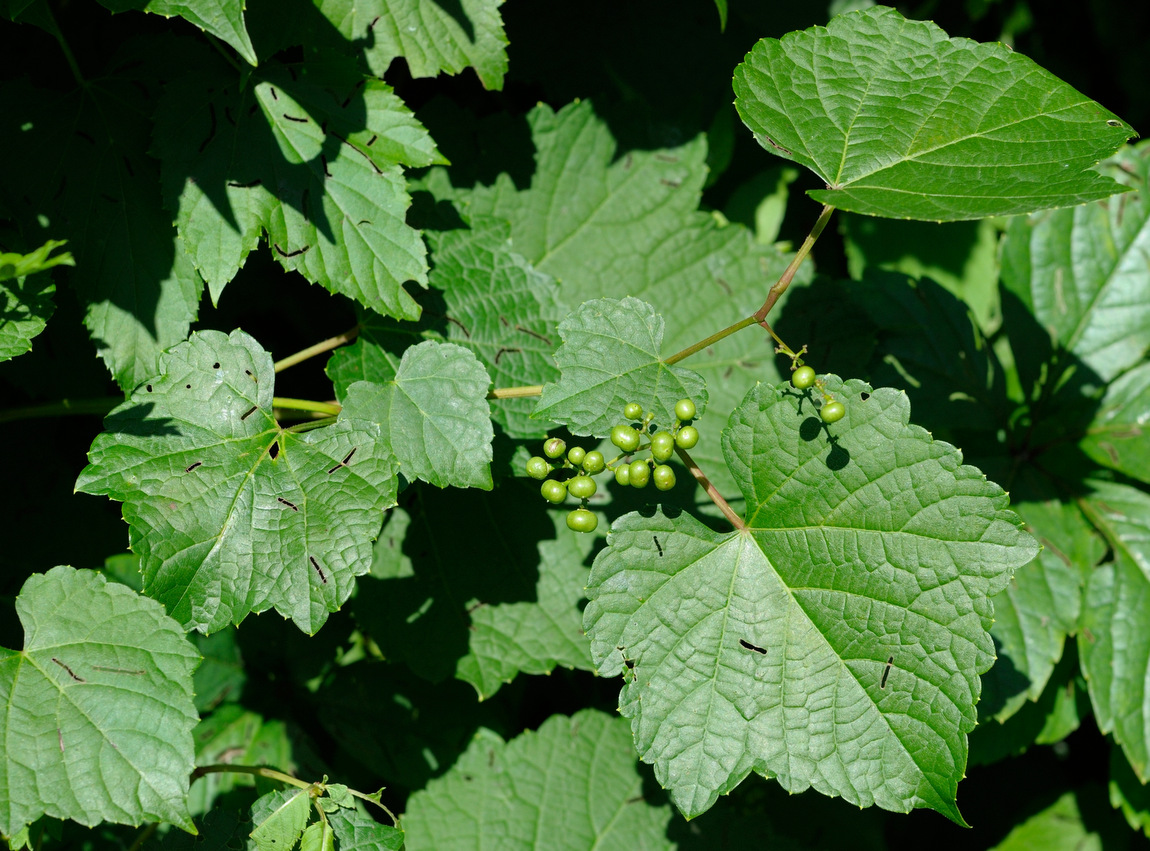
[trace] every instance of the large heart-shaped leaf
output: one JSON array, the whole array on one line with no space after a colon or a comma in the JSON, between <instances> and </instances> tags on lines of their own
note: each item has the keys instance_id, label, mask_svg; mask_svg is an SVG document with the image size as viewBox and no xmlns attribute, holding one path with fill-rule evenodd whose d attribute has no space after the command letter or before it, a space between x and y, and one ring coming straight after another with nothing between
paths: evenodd
<instances>
[{"instance_id":1,"label":"large heart-shaped leaf","mask_svg":"<svg viewBox=\"0 0 1150 851\"><path fill-rule=\"evenodd\" d=\"M847 403L847 418L829 428L821 424L809 395L767 385L757 386L732 415L722 439L726 460L747 501L745 528L723 535L686 516L628 514L614 524L608 546L593 563L584 622L601 675L626 674L619 710L630 719L641 758L654 764L657 778L688 818L703 812L752 771L773 776L792 793L813 787L856 803L901 811L928 805L961 823L954 796L967 759L966 735L975 725L980 675L993 664L990 596L1005 585L1013 568L1030 561L1038 547L1007 507L1007 495L973 467L963 465L957 449L908 424L909 405L901 392L827 376L827 390Z\"/></svg>"},{"instance_id":2,"label":"large heart-shaped leaf","mask_svg":"<svg viewBox=\"0 0 1150 851\"><path fill-rule=\"evenodd\" d=\"M198 719L193 703L192 676L200 657L178 624L155 602L94 572L60 567L27 580L16 602L17 613L25 631L24 650L0 649L0 799L0 835L11 836L43 814L93 825L102 821L136 824L149 820L170 822L191 829L186 800L194 753L192 730Z\"/></svg>"},{"instance_id":3,"label":"large heart-shaped leaf","mask_svg":"<svg viewBox=\"0 0 1150 851\"><path fill-rule=\"evenodd\" d=\"M1123 191L1122 187L1091 169L1136 133L1130 125L1007 46L950 38L933 23L907 20L894 10L881 6L838 16L827 25L760 41L736 70L734 83L737 111L765 148L812 169L828 187L808 193L816 200L845 210L888 217L948 221L1016 214L1085 203Z\"/></svg>"},{"instance_id":4,"label":"large heart-shaped leaf","mask_svg":"<svg viewBox=\"0 0 1150 851\"><path fill-rule=\"evenodd\" d=\"M397 464L375 423L342 417L332 426L298 433L281 428L272 415L274 373L270 355L245 333L200 332L161 358L161 375L142 386L105 420L106 431L95 439L76 489L121 500L134 551L140 556L145 592L166 604L173 616L189 627L208 633L273 606L312 634L351 594L354 577L369 572L372 540L380 530L383 509L395 504Z\"/></svg>"}]
</instances>

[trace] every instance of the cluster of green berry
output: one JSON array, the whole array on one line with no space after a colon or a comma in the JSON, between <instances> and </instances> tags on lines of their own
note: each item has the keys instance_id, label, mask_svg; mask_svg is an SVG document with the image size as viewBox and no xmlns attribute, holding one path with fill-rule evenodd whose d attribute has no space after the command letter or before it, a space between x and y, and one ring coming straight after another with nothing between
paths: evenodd
<instances>
[{"instance_id":1,"label":"cluster of green berry","mask_svg":"<svg viewBox=\"0 0 1150 851\"><path fill-rule=\"evenodd\" d=\"M567 526L576 532L592 532L597 526L597 517L586 508L587 501L598 490L593 476L606 471L613 473L618 484L642 489L651 481L659 491L671 490L677 482L674 470L666 464L677 447L684 450L692 449L699 441L699 431L690 423L698 412L691 399L680 399L675 406L676 425L670 430L652 430L653 413L645 413L639 403L628 403L622 412L626 421L615 426L610 433L611 442L622 451L620 456L608 462L598 450L587 451L577 445L569 449L561 438L550 438L544 443L543 456L532 456L526 463L526 475L542 481L541 494L549 503L562 504L569 495L582 503L567 516ZM651 459L631 459L632 454L650 449ZM649 443L642 445L643 435L650 433Z\"/></svg>"},{"instance_id":2,"label":"cluster of green berry","mask_svg":"<svg viewBox=\"0 0 1150 851\"><path fill-rule=\"evenodd\" d=\"M819 411L822 420L829 424L837 422L845 416L845 408L843 404L832 397L825 389L824 383L818 378L813 368L804 364L794 369L791 379L791 383L796 389L805 390L814 387L822 393L824 402Z\"/></svg>"}]
</instances>

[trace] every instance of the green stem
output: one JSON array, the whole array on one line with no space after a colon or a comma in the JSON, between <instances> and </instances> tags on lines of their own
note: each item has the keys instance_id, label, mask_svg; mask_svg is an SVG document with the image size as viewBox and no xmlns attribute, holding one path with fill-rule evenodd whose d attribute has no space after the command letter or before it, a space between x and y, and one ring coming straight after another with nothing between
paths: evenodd
<instances>
[{"instance_id":1,"label":"green stem","mask_svg":"<svg viewBox=\"0 0 1150 851\"><path fill-rule=\"evenodd\" d=\"M274 397L272 401L273 408L277 408L285 410L297 410L321 413L324 417L335 417L341 412L341 406L337 404L285 397Z\"/></svg>"},{"instance_id":2,"label":"green stem","mask_svg":"<svg viewBox=\"0 0 1150 851\"><path fill-rule=\"evenodd\" d=\"M276 362L273 370L278 373L294 365L313 357L353 341L360 334L360 325L356 326L341 334L327 339Z\"/></svg>"},{"instance_id":3,"label":"green stem","mask_svg":"<svg viewBox=\"0 0 1150 851\"><path fill-rule=\"evenodd\" d=\"M815 243L823 231L835 209L832 205L825 205L815 224L794 257L777 282L772 286L764 303L754 315L755 322L762 323L781 295L786 291L803 261L809 254Z\"/></svg>"},{"instance_id":4,"label":"green stem","mask_svg":"<svg viewBox=\"0 0 1150 851\"><path fill-rule=\"evenodd\" d=\"M324 427L331 425L336 422L337 417L332 416L297 424L283 430L287 432L297 434Z\"/></svg>"},{"instance_id":5,"label":"green stem","mask_svg":"<svg viewBox=\"0 0 1150 851\"><path fill-rule=\"evenodd\" d=\"M752 316L741 320L669 357L663 363L671 365L702 350L724 338L744 328L759 323L758 319Z\"/></svg>"},{"instance_id":6,"label":"green stem","mask_svg":"<svg viewBox=\"0 0 1150 851\"><path fill-rule=\"evenodd\" d=\"M731 523L737 531L743 531L747 528L745 522L739 517L690 456L686 450L676 446L676 452L703 489Z\"/></svg>"},{"instance_id":7,"label":"green stem","mask_svg":"<svg viewBox=\"0 0 1150 851\"><path fill-rule=\"evenodd\" d=\"M829 205L825 205L819 217L798 251L778 280L771 288L763 305L750 317L745 318L665 359L664 364L671 365L704 349L732 334L751 325L758 324L765 328L781 346L786 346L765 321L767 315L782 294L786 291L799 267L808 255L827 224L835 208Z\"/></svg>"},{"instance_id":8,"label":"green stem","mask_svg":"<svg viewBox=\"0 0 1150 851\"><path fill-rule=\"evenodd\" d=\"M214 773L228 773L247 774L279 781L303 789L311 788L313 784L276 770L261 766L251 766L227 764L215 764L194 768L189 781L194 782L201 777Z\"/></svg>"},{"instance_id":9,"label":"green stem","mask_svg":"<svg viewBox=\"0 0 1150 851\"><path fill-rule=\"evenodd\" d=\"M487 399L507 399L536 397L541 395L543 389L541 385L526 386L505 388L496 388L490 391L487 395Z\"/></svg>"},{"instance_id":10,"label":"green stem","mask_svg":"<svg viewBox=\"0 0 1150 851\"><path fill-rule=\"evenodd\" d=\"M74 415L95 415L104 416L124 401L123 397L104 397L91 399L70 400L66 399L53 403L0 410L0 422L8 422L28 419Z\"/></svg>"},{"instance_id":11,"label":"green stem","mask_svg":"<svg viewBox=\"0 0 1150 851\"><path fill-rule=\"evenodd\" d=\"M364 794L354 789L349 788L348 792L352 795L375 805L384 811L391 820L394 826L399 827L399 820L390 809L374 796Z\"/></svg>"}]
</instances>

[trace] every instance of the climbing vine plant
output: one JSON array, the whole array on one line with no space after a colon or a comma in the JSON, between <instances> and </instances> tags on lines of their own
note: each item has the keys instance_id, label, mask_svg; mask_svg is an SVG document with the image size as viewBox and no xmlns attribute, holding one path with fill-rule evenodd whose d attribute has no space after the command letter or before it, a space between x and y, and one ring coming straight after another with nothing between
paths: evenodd
<instances>
[{"instance_id":1,"label":"climbing vine plant","mask_svg":"<svg viewBox=\"0 0 1150 851\"><path fill-rule=\"evenodd\" d=\"M532 44L552 13L500 8L499 2L138 3L83 9L36 0L0 3L0 38L37 60L0 88L0 355L12 405L0 412L12 456L0 655L0 834L10 847L474 848L743 847L752 835L812 848L850 841L876 847L916 807L941 813L916 835L968 825L958 797L967 771L1020 754L1102 754L1110 802L1088 818L1096 787L1052 785L1005 819L988 842L1021 848L1050 821L1076 837L1150 827L1147 677L1150 284L1146 149L1126 121L1006 44L950 36L937 24L873 4L774 35L720 1L704 35L691 5L668 27L714 54L721 87L700 81L672 109L660 91L684 79L633 45L605 39L605 87L589 62L585 91L568 91L564 47ZM811 790L797 825L776 795ZM937 262L942 243L957 244L958 273Z\"/></svg>"}]
</instances>

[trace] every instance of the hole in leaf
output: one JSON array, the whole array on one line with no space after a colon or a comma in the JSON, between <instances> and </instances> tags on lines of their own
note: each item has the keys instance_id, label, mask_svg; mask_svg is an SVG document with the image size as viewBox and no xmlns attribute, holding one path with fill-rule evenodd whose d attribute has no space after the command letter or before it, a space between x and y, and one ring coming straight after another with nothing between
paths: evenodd
<instances>
[{"instance_id":1,"label":"hole in leaf","mask_svg":"<svg viewBox=\"0 0 1150 851\"><path fill-rule=\"evenodd\" d=\"M150 393L153 392L153 388L151 384L147 384L149 385L146 385L146 391Z\"/></svg>"},{"instance_id":2,"label":"hole in leaf","mask_svg":"<svg viewBox=\"0 0 1150 851\"><path fill-rule=\"evenodd\" d=\"M1108 126L1114 127L1118 127L1122 126L1120 121L1112 119L1106 122Z\"/></svg>"},{"instance_id":3,"label":"hole in leaf","mask_svg":"<svg viewBox=\"0 0 1150 851\"><path fill-rule=\"evenodd\" d=\"M185 385L186 389L191 389L191 384L189 383Z\"/></svg>"},{"instance_id":4,"label":"hole in leaf","mask_svg":"<svg viewBox=\"0 0 1150 851\"><path fill-rule=\"evenodd\" d=\"M251 414L255 412L258 408L257 406L254 406L251 408L241 416L241 421L246 420Z\"/></svg>"},{"instance_id":5,"label":"hole in leaf","mask_svg":"<svg viewBox=\"0 0 1150 851\"><path fill-rule=\"evenodd\" d=\"M298 507L291 502L281 497L276 499L277 501L293 510L298 512Z\"/></svg>"},{"instance_id":6,"label":"hole in leaf","mask_svg":"<svg viewBox=\"0 0 1150 851\"><path fill-rule=\"evenodd\" d=\"M653 536L653 540L659 555L661 558L663 555L663 551L661 546L659 543L657 536Z\"/></svg>"},{"instance_id":7,"label":"hole in leaf","mask_svg":"<svg viewBox=\"0 0 1150 851\"><path fill-rule=\"evenodd\" d=\"M279 446L278 442L273 442L268 449L268 453L270 457L274 460L278 457L279 451Z\"/></svg>"},{"instance_id":8,"label":"hole in leaf","mask_svg":"<svg viewBox=\"0 0 1150 851\"><path fill-rule=\"evenodd\" d=\"M213 369L219 369L221 365L220 364L219 362L215 362L213 365Z\"/></svg>"},{"instance_id":9,"label":"hole in leaf","mask_svg":"<svg viewBox=\"0 0 1150 851\"><path fill-rule=\"evenodd\" d=\"M739 641L740 646L747 650L749 650L764 655L767 653L766 649L753 644L741 638Z\"/></svg>"},{"instance_id":10,"label":"hole in leaf","mask_svg":"<svg viewBox=\"0 0 1150 851\"><path fill-rule=\"evenodd\" d=\"M860 400L864 402L868 400L872 395L868 392L864 391L860 393Z\"/></svg>"},{"instance_id":11,"label":"hole in leaf","mask_svg":"<svg viewBox=\"0 0 1150 851\"><path fill-rule=\"evenodd\" d=\"M185 472L189 473L197 468L203 464L197 461L185 468Z\"/></svg>"}]
</instances>

